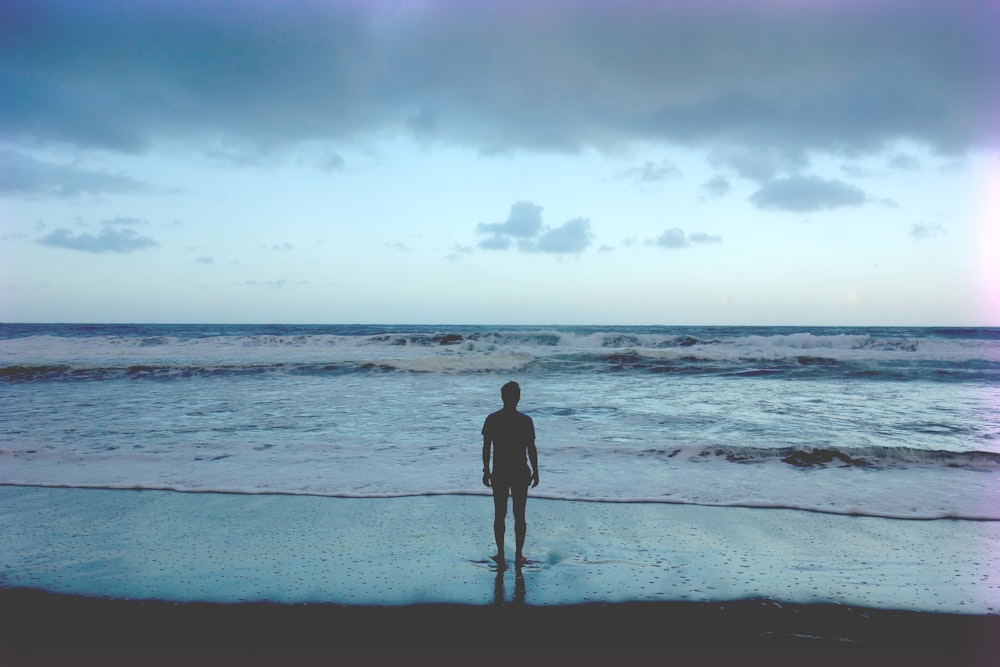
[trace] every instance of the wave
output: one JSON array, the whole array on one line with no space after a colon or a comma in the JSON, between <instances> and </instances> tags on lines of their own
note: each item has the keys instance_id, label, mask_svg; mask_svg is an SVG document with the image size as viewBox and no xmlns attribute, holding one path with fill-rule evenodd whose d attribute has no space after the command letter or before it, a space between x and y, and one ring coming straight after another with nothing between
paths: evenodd
<instances>
[{"instance_id":1,"label":"wave","mask_svg":"<svg viewBox=\"0 0 1000 667\"><path fill-rule=\"evenodd\" d=\"M227 377L275 375L333 376L360 373L399 372L432 373L495 372L515 370L531 363L532 357L511 354L483 358L467 357L390 359L371 361L324 363L295 363L189 364L140 364L123 366L53 365L19 365L0 367L0 381L15 383L62 381L100 381L121 379L132 380L171 380L201 377Z\"/></svg>"},{"instance_id":2,"label":"wave","mask_svg":"<svg viewBox=\"0 0 1000 667\"><path fill-rule=\"evenodd\" d=\"M749 359L731 360L697 356L662 358L627 351L613 354L565 354L545 358L526 353L506 353L410 356L322 362L295 362L191 363L175 362L98 365L83 363L43 364L17 364L0 367L0 382L12 383L121 380L173 380L204 377L230 377L276 375L332 376L362 373L405 372L414 373L493 373L532 370L577 373L581 372L642 373L686 375L712 375L735 378L758 378L811 379L834 378L879 381L910 381L1000 383L1000 363L974 362L947 364L940 362L853 362L823 357L802 355L786 359Z\"/></svg>"},{"instance_id":3,"label":"wave","mask_svg":"<svg viewBox=\"0 0 1000 667\"><path fill-rule=\"evenodd\" d=\"M543 371L586 372L637 372L795 378L838 377L871 380L908 380L1000 382L1000 347L992 329L954 330L797 330L736 328L616 328L582 327L520 328L429 327L391 328L350 327L302 328L279 327L275 333L264 327L141 327L130 335L118 330L73 329L78 335L62 335L43 329L24 331L28 334L12 338L9 325L0 325L0 376L2 382L118 379L158 379L271 373L330 374L392 370L418 372L501 372L531 368Z\"/></svg>"},{"instance_id":4,"label":"wave","mask_svg":"<svg viewBox=\"0 0 1000 667\"><path fill-rule=\"evenodd\" d=\"M892 330L881 331L816 329L811 331L759 328L715 327L670 328L648 327L623 328L579 327L522 328L514 327L479 328L464 326L448 328L420 327L390 329L347 327L292 328L287 332L271 332L240 327L220 328L202 327L193 331L166 326L160 331L146 327L127 333L116 328L105 331L86 329L65 335L56 325L29 331L13 330L11 325L0 325L0 339L24 349L51 346L61 347L88 346L109 348L220 345L231 348L248 347L357 346L444 346L471 343L551 347L602 348L642 347L647 348L682 348L698 346L724 346L744 348L808 350L813 349L916 351L928 344L986 344L1000 339L1000 329L948 330L944 329Z\"/></svg>"},{"instance_id":5,"label":"wave","mask_svg":"<svg viewBox=\"0 0 1000 667\"><path fill-rule=\"evenodd\" d=\"M738 446L694 447L661 448L638 450L617 449L616 454L658 458L689 462L721 461L743 464L755 464L779 462L799 468L851 467L874 469L922 467L927 468L953 468L987 472L1000 472L1000 453L984 451L963 451L931 450L903 447L874 446L853 448L821 447L787 447L769 448Z\"/></svg>"}]
</instances>

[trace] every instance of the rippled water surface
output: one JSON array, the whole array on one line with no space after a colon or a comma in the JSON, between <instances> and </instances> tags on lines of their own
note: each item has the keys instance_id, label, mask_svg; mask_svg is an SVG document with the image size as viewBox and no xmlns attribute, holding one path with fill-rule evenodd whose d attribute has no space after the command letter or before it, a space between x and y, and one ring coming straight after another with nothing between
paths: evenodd
<instances>
[{"instance_id":1,"label":"rippled water surface","mask_svg":"<svg viewBox=\"0 0 1000 667\"><path fill-rule=\"evenodd\" d=\"M997 330L714 328L323 327L3 325L0 329L0 483L371 496L486 491L479 483L482 420L499 406L499 386L511 378L522 384L522 410L535 419L543 482L535 492L552 497L785 507L890 516L1000 518L1000 334Z\"/></svg>"}]
</instances>

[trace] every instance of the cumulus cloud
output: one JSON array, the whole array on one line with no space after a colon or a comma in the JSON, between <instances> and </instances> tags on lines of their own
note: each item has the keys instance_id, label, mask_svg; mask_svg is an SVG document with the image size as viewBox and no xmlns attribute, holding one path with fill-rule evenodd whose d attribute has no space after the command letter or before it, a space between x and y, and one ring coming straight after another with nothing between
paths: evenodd
<instances>
[{"instance_id":1,"label":"cumulus cloud","mask_svg":"<svg viewBox=\"0 0 1000 667\"><path fill-rule=\"evenodd\" d=\"M484 233L490 233L496 236L503 237L530 238L535 237L542 228L542 208L529 201L519 201L512 204L508 217L504 222L496 223L480 223L477 227L477 231Z\"/></svg>"},{"instance_id":2,"label":"cumulus cloud","mask_svg":"<svg viewBox=\"0 0 1000 667\"><path fill-rule=\"evenodd\" d=\"M790 171L798 171L808 166L809 160L804 151L797 147L756 146L737 143L720 148L713 149L709 156L709 161L713 166L730 171L743 178L758 182L765 182L773 179L780 173Z\"/></svg>"},{"instance_id":3,"label":"cumulus cloud","mask_svg":"<svg viewBox=\"0 0 1000 667\"><path fill-rule=\"evenodd\" d=\"M543 224L541 207L529 201L518 201L512 205L507 220L499 223L480 223L477 227L477 232L489 236L477 244L480 248L488 250L507 250L515 247L525 252L568 253L579 253L588 248L592 240L589 220L582 218L573 219L558 227L550 228Z\"/></svg>"},{"instance_id":4,"label":"cumulus cloud","mask_svg":"<svg viewBox=\"0 0 1000 667\"><path fill-rule=\"evenodd\" d=\"M132 229L117 229L111 226L107 226L96 235L85 232L75 234L68 229L59 228L37 241L43 245L93 253L126 253L158 245L156 241L151 238L140 235Z\"/></svg>"},{"instance_id":5,"label":"cumulus cloud","mask_svg":"<svg viewBox=\"0 0 1000 667\"><path fill-rule=\"evenodd\" d=\"M718 235L713 235L701 232L694 232L688 238L694 243L719 243L722 241L722 237Z\"/></svg>"},{"instance_id":6,"label":"cumulus cloud","mask_svg":"<svg viewBox=\"0 0 1000 667\"><path fill-rule=\"evenodd\" d=\"M868 196L857 187L838 180L828 180L811 176L794 176L772 180L764 184L750 197L750 201L758 208L794 212L811 212L860 205L869 201Z\"/></svg>"},{"instance_id":7,"label":"cumulus cloud","mask_svg":"<svg viewBox=\"0 0 1000 667\"><path fill-rule=\"evenodd\" d=\"M656 245L669 248L679 248L688 246L690 243L684 231L679 228L672 228L664 231L655 241Z\"/></svg>"},{"instance_id":8,"label":"cumulus cloud","mask_svg":"<svg viewBox=\"0 0 1000 667\"><path fill-rule=\"evenodd\" d=\"M149 189L145 184L124 174L86 168L71 164L63 164L37 159L18 150L0 149L0 196L33 197L42 196L47 197L68 198L80 195L117 194L142 191Z\"/></svg>"},{"instance_id":9,"label":"cumulus cloud","mask_svg":"<svg viewBox=\"0 0 1000 667\"><path fill-rule=\"evenodd\" d=\"M442 0L402 3L393 0L293 1L151 0L139 3L94 3L71 0L7 0L0 11L0 85L8 102L0 106L0 135L13 142L141 151L165 141L223 140L261 150L309 141L350 141L394 132L491 151L518 149L574 150L628 143L663 142L709 149L740 149L744 157L765 149L782 160L820 150L851 154L878 151L900 138L951 153L986 146L997 139L995 9L990 2L949 3L938 0L820 0L816 2L624 0L620 2L477 2ZM767 180L765 165L744 162L741 169Z\"/></svg>"},{"instance_id":10,"label":"cumulus cloud","mask_svg":"<svg viewBox=\"0 0 1000 667\"><path fill-rule=\"evenodd\" d=\"M499 234L494 234L491 236L478 243L478 247L489 250L506 250L513 246L513 242L510 237Z\"/></svg>"},{"instance_id":11,"label":"cumulus cloud","mask_svg":"<svg viewBox=\"0 0 1000 667\"><path fill-rule=\"evenodd\" d=\"M589 220L582 218L576 218L565 223L559 227L548 230L527 248L539 252L560 253L580 253L590 245L592 237Z\"/></svg>"},{"instance_id":12,"label":"cumulus cloud","mask_svg":"<svg viewBox=\"0 0 1000 667\"><path fill-rule=\"evenodd\" d=\"M697 244L718 243L722 241L722 237L701 232L694 232L689 235L682 229L677 227L667 229L657 238L647 242L652 245L674 249L688 247L693 243Z\"/></svg>"},{"instance_id":13,"label":"cumulus cloud","mask_svg":"<svg viewBox=\"0 0 1000 667\"><path fill-rule=\"evenodd\" d=\"M706 181L702 186L702 191L710 198L717 199L726 195L731 189L731 184L728 178L722 175L717 175Z\"/></svg>"}]
</instances>

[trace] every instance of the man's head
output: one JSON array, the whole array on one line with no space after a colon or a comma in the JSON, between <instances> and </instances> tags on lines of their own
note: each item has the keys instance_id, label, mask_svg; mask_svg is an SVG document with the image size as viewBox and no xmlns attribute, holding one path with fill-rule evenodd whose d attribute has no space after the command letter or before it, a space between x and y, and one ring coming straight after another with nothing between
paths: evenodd
<instances>
[{"instance_id":1,"label":"man's head","mask_svg":"<svg viewBox=\"0 0 1000 667\"><path fill-rule=\"evenodd\" d=\"M515 382L512 381L505 384L501 389L501 394L504 406L511 409L516 408L520 398L520 386Z\"/></svg>"}]
</instances>

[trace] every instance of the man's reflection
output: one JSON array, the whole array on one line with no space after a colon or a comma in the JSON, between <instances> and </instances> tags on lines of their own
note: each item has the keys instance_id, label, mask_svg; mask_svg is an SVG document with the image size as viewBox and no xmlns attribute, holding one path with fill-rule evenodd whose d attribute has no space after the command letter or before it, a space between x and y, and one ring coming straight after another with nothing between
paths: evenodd
<instances>
[{"instance_id":1,"label":"man's reflection","mask_svg":"<svg viewBox=\"0 0 1000 667\"><path fill-rule=\"evenodd\" d=\"M513 595L510 601L511 604L524 604L526 596L525 580L520 567L515 570L515 581ZM504 578L506 571L502 569L498 569L494 585L494 604L503 605L507 603L505 582Z\"/></svg>"}]
</instances>

